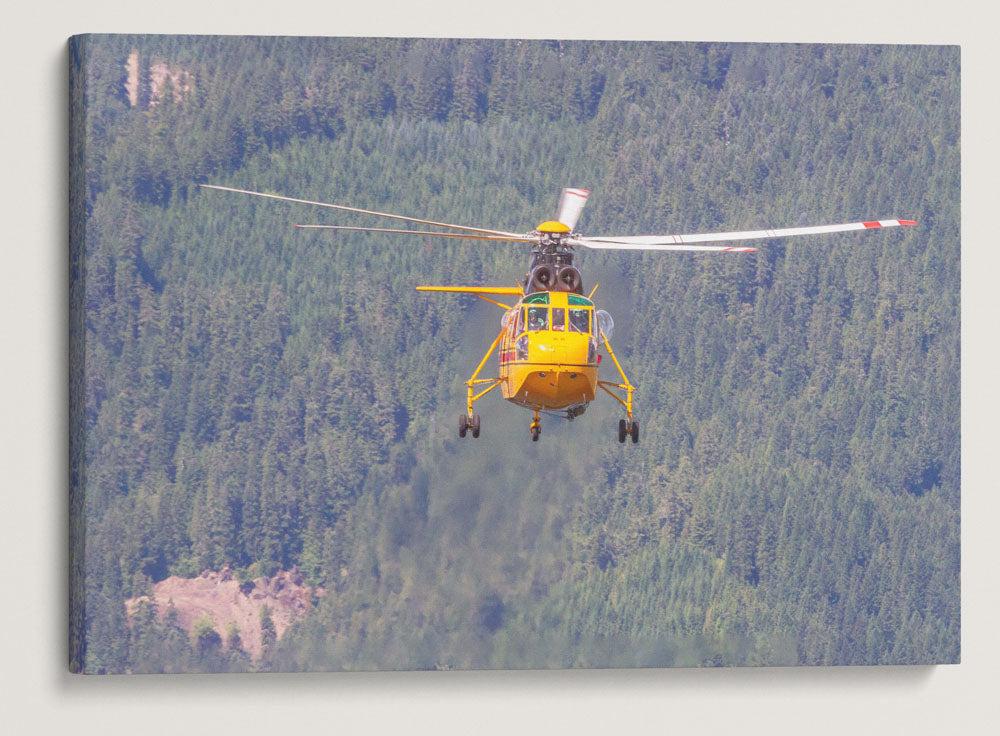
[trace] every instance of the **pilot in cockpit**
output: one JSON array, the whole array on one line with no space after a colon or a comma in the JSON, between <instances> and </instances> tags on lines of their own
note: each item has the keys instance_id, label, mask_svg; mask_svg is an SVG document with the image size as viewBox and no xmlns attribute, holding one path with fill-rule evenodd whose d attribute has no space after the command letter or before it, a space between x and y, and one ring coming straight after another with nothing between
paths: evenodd
<instances>
[{"instance_id":1,"label":"pilot in cockpit","mask_svg":"<svg viewBox=\"0 0 1000 736\"><path fill-rule=\"evenodd\" d=\"M527 326L529 331L547 330L548 326L548 307L529 307L527 310Z\"/></svg>"}]
</instances>

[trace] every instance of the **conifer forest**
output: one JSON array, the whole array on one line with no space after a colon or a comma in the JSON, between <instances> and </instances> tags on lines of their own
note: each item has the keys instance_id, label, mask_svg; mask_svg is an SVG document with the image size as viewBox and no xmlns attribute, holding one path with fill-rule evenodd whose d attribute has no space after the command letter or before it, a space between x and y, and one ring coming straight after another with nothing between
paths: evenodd
<instances>
[{"instance_id":1,"label":"conifer forest","mask_svg":"<svg viewBox=\"0 0 1000 736\"><path fill-rule=\"evenodd\" d=\"M124 35L75 37L70 44L70 669L89 673L952 663L960 659L960 54L957 46L902 46ZM540 442L529 440L530 413L491 395L481 401L482 437L458 439L456 419L465 409L465 384L499 330L502 311L470 295L417 293L416 285L514 285L528 268L529 248L517 244L291 228L308 223L395 227L372 217L203 189L204 182L487 228L526 232L553 218L562 187L592 191L577 229L588 236L733 231L907 217L918 226L759 241L755 253L656 253L577 250L587 292L616 319L612 345L633 384L642 442L618 444L619 405L603 394L573 423L546 417ZM267 625L259 658L203 621L193 634L145 605L130 613L124 604L170 576L191 577L228 566L242 581L294 568L322 596L278 638ZM601 377L617 377L605 354Z\"/></svg>"}]
</instances>

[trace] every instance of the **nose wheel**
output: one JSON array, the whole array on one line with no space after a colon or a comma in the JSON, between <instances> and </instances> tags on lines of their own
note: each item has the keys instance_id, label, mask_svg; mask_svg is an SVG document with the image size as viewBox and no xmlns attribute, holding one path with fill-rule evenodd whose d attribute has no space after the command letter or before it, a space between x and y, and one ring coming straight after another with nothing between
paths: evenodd
<instances>
[{"instance_id":1,"label":"nose wheel","mask_svg":"<svg viewBox=\"0 0 1000 736\"><path fill-rule=\"evenodd\" d=\"M620 419L618 425L618 439L619 443L625 443L627 437L631 437L632 443L637 444L639 440L639 426L637 421L633 419L628 420Z\"/></svg>"},{"instance_id":2,"label":"nose wheel","mask_svg":"<svg viewBox=\"0 0 1000 736\"><path fill-rule=\"evenodd\" d=\"M540 435L540 419L538 410L535 410L533 420L530 426L530 432L532 441L537 442Z\"/></svg>"}]
</instances>

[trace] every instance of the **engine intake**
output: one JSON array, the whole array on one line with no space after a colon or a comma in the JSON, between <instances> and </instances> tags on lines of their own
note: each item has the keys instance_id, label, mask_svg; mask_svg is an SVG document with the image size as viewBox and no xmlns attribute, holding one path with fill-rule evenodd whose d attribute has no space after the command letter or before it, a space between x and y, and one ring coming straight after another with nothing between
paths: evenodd
<instances>
[{"instance_id":1,"label":"engine intake","mask_svg":"<svg viewBox=\"0 0 1000 736\"><path fill-rule=\"evenodd\" d=\"M559 270L557 281L559 290L569 292L582 293L582 277L581 272L574 266L568 265L563 267Z\"/></svg>"},{"instance_id":2,"label":"engine intake","mask_svg":"<svg viewBox=\"0 0 1000 736\"><path fill-rule=\"evenodd\" d=\"M557 272L552 266L545 264L537 266L532 272L530 279L530 287L531 291L548 291L552 290L557 282Z\"/></svg>"}]
</instances>

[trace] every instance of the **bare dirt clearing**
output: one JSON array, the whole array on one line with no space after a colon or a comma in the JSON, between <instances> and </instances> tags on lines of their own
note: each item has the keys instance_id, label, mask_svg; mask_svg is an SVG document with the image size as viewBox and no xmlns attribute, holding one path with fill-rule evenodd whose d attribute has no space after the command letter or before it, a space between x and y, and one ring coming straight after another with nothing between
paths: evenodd
<instances>
[{"instance_id":1,"label":"bare dirt clearing","mask_svg":"<svg viewBox=\"0 0 1000 736\"><path fill-rule=\"evenodd\" d=\"M224 642L228 625L233 621L238 628L243 649L254 658L259 658L261 651L261 609L266 605L270 608L276 634L279 639L290 624L310 610L313 595L322 595L324 591L320 588L313 589L305 585L302 575L296 571L279 571L272 577L263 577L241 584L227 567L218 572L206 570L197 578L170 577L154 585L152 599L157 608L157 616L162 620L171 604L177 611L180 625L191 634L195 621L208 612L212 617L214 627ZM151 599L148 595L126 600L126 606L130 615L140 601Z\"/></svg>"}]
</instances>

